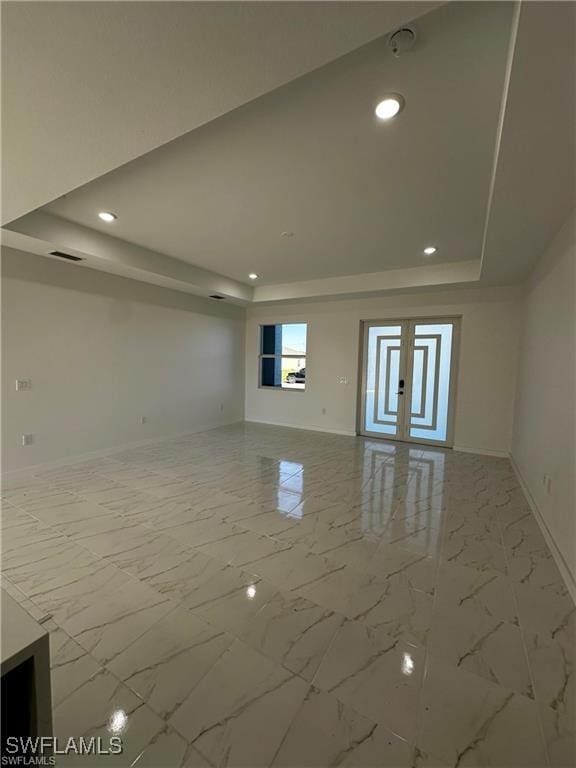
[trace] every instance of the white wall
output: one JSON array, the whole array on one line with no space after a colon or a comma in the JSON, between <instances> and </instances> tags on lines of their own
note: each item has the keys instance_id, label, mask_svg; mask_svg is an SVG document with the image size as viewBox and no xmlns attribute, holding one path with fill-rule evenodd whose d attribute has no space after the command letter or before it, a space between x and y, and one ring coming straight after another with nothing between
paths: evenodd
<instances>
[{"instance_id":1,"label":"white wall","mask_svg":"<svg viewBox=\"0 0 576 768\"><path fill-rule=\"evenodd\" d=\"M576 594L576 500L575 496L576 470L575 447L576 417L575 388L576 306L576 217L574 213L560 231L537 266L527 286L524 310L524 329L521 346L512 455L544 525L564 562ZM551 493L547 492L542 481L544 473L551 477Z\"/></svg>"},{"instance_id":2,"label":"white wall","mask_svg":"<svg viewBox=\"0 0 576 768\"><path fill-rule=\"evenodd\" d=\"M513 418L521 300L522 294L519 288L465 289L374 298L253 307L248 308L246 343L246 419L352 433L356 432L360 320L462 315L460 358L455 423L455 445L462 448L507 453L510 449ZM305 392L288 390L272 391L258 388L258 344L260 323L308 322L307 386ZM348 385L338 384L339 377L348 377Z\"/></svg>"},{"instance_id":3,"label":"white wall","mask_svg":"<svg viewBox=\"0 0 576 768\"><path fill-rule=\"evenodd\" d=\"M8 471L151 438L206 428L243 419L244 383L244 310L185 294L6 248L2 250L2 382L3 386L2 439L2 471ZM16 378L32 378L32 391L15 392ZM25 448L20 444L23 433L35 434L35 444ZM141 415L148 418L147 424L140 424Z\"/></svg>"}]
</instances>

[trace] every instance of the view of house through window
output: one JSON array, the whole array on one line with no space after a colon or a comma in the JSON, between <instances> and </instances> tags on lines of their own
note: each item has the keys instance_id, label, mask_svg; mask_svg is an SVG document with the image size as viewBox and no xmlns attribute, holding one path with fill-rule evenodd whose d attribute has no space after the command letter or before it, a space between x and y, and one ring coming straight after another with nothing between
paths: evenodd
<instances>
[{"instance_id":1,"label":"view of house through window","mask_svg":"<svg viewBox=\"0 0 576 768\"><path fill-rule=\"evenodd\" d=\"M260 386L304 390L306 383L306 348L307 324L302 323L265 325L261 326L260 359Z\"/></svg>"}]
</instances>

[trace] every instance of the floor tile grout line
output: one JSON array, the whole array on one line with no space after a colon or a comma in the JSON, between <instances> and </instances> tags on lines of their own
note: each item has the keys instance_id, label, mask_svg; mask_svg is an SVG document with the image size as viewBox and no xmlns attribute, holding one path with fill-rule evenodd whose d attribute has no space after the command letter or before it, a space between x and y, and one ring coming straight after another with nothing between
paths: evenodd
<instances>
[{"instance_id":1,"label":"floor tile grout line","mask_svg":"<svg viewBox=\"0 0 576 768\"><path fill-rule=\"evenodd\" d=\"M220 627L214 625L208 620L201 615L195 613L193 609L188 608L183 601L179 600L168 613L161 617L136 638L125 648L119 653L123 653L129 648L137 642L141 640L143 636L152 630L156 625L165 620L166 616L178 609L182 609L188 611L213 629L220 631ZM63 632L81 647L86 654L93 658L101 669L105 669L108 673L113 675L121 684L127 687L160 717L164 719L162 715L153 708L151 704L114 673L108 666L113 659L103 662L93 656L77 639L72 636L62 627L58 624L59 629ZM300 675L289 669L275 659L267 655L261 651L257 651L274 663L277 664L291 674L301 679L310 687L313 683L304 678ZM233 638L233 642L238 641L245 644L245 639L241 636L227 630L224 631ZM223 656L227 649L224 649L216 661L210 667L201 678L202 679L210 672L219 659ZM258 611L259 614L273 599L272 596ZM339 628L335 628L330 643L328 647L332 644ZM320 665L328 650L327 648L323 654L316 671L319 669ZM189 692L188 697L201 681L199 679L193 689ZM309 601L323 610L325 609L312 601ZM57 705L59 706L63 703L65 699ZM181 732L177 731L182 736L185 738ZM188 745L192 743L187 741Z\"/></svg>"},{"instance_id":2,"label":"floor tile grout line","mask_svg":"<svg viewBox=\"0 0 576 768\"><path fill-rule=\"evenodd\" d=\"M134 577L133 573L127 572L130 577L135 578L142 583L146 583L143 580L138 577ZM517 605L516 593L514 589L513 588L513 592L516 605ZM150 530L153 530L157 532L161 532L156 529L155 530L153 526L149 526ZM116 512L112 511L108 511L109 514L117 514ZM137 489L130 488L129 490L134 491L132 492L137 492ZM435 592L434 601L435 603L437 596ZM26 512L27 515L28 513L31 517L35 517L30 513ZM532 675L532 671L530 665L529 666L529 667L531 675ZM91 552L92 555L97 557L99 557L92 552ZM99 559L103 560L106 558L100 557L99 558ZM270 538L274 538L273 534L272 536L271 534ZM79 546L82 547L81 543ZM506 549L504 547L505 551L506 553ZM40 521L41 523L44 521ZM524 635L522 635L523 637L524 639ZM267 535L269 534L264 534ZM71 540L74 541L76 540ZM516 609L517 611L517 606Z\"/></svg>"},{"instance_id":3,"label":"floor tile grout line","mask_svg":"<svg viewBox=\"0 0 576 768\"><path fill-rule=\"evenodd\" d=\"M221 631L220 628L205 619L202 615L195 613L193 609L188 608L180 598L176 604L174 598L166 598L163 593L160 593L154 590L160 597L165 597L164 603L169 601L175 603L172 609L166 614L154 622L151 626L146 628L142 633L133 639L131 643L119 652L122 653L137 642L154 627L159 623L164 620L169 613L171 613L177 609L182 609L187 611L198 618L204 623L216 630ZM83 646L76 638L68 633L66 629L59 624L56 620L51 617L53 621L57 624L60 630L62 631L82 648L84 652L92 658L102 669L106 669L109 673L114 675L123 685L128 685L110 671L108 665L114 659L109 659L103 662L92 655L90 651ZM280 666L284 669L291 674L296 676L308 683L304 678L285 667L284 665L269 657L265 654L261 654L267 658ZM125 571L113 563L107 563L112 565L128 575L132 579L150 588L148 584L140 579L134 576L130 573ZM107 562L106 557L95 555L95 553L79 544L79 546L86 550L87 552L103 562ZM240 636L230 631L226 631L233 639L244 643L244 639ZM130 690L141 698L149 707L153 709L149 703L138 694L129 686L127 686ZM26 596L27 600L28 599L35 604L32 598ZM271 601L269 600L266 604L262 606L261 610ZM160 717L162 717L159 712L154 712ZM70 539L74 543L79 543L71 539ZM211 560L212 559L217 560L209 556ZM212 666L206 673L212 669ZM316 607L322 608L322 606L318 606ZM225 652L225 648L221 655ZM58 706L62 703L61 701ZM191 690L189 696L192 692Z\"/></svg>"},{"instance_id":4,"label":"floor tile grout line","mask_svg":"<svg viewBox=\"0 0 576 768\"><path fill-rule=\"evenodd\" d=\"M436 612L436 607L438 599L438 583L441 564L438 558L435 574L434 592L432 600L430 619L430 623L426 637L426 642L424 648L424 666L420 685L414 731L414 749L417 745L421 740L422 712L424 687L428 677L430 654L429 645L429 637Z\"/></svg>"},{"instance_id":5,"label":"floor tile grout line","mask_svg":"<svg viewBox=\"0 0 576 768\"><path fill-rule=\"evenodd\" d=\"M78 691L81 687L103 671L110 675L121 685L127 688L132 694L136 696L159 718L182 737L188 746L192 746L191 742L176 728L170 724L169 719L165 718L163 714L157 711L150 702L117 675L108 665L115 659L109 659L104 662L95 657L74 637L54 619L52 619L63 633L80 647L98 666L99 670L92 675L83 683L71 692L56 705L55 709L59 708L68 698ZM176 605L166 614L157 620L119 653L123 653L138 641L171 613L177 610L186 610L212 629L222 633L222 630L196 614L180 602ZM209 673L230 647L229 644L218 656L196 683L186 698L190 695L204 677ZM230 636L232 643L241 639L230 632L223 632Z\"/></svg>"},{"instance_id":6,"label":"floor tile grout line","mask_svg":"<svg viewBox=\"0 0 576 768\"><path fill-rule=\"evenodd\" d=\"M518 621L523 652L530 677L530 682L534 696L534 701L542 745L547 762L548 768L553 768L551 761L543 722L542 718L540 697L537 689L530 659L526 643L526 636L520 611L516 593L515 583L513 579L509 577L509 582L516 614ZM500 532L502 539L502 543L508 574L510 573L509 566L508 550L505 544L503 536L502 520L499 513Z\"/></svg>"}]
</instances>

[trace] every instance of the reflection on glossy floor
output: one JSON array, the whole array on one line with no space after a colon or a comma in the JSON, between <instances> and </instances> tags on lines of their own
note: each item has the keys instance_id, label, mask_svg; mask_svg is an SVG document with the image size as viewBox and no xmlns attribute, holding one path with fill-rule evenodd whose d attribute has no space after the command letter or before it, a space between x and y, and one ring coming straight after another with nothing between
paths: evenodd
<instances>
[{"instance_id":1,"label":"reflection on glossy floor","mask_svg":"<svg viewBox=\"0 0 576 768\"><path fill-rule=\"evenodd\" d=\"M121 733L125 753L106 759L105 765L172 766L512 766L575 766L574 648L576 612L507 460L428 448L255 425L238 425L130 450L7 484L3 492L3 584L35 615L50 616L56 734L62 737ZM61 764L86 764L86 758L75 757Z\"/></svg>"}]
</instances>

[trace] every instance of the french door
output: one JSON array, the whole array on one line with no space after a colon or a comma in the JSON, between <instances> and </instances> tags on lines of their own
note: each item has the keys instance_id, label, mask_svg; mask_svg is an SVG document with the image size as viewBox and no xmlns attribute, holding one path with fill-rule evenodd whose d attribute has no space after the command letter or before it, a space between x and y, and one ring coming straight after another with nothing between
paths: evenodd
<instances>
[{"instance_id":1,"label":"french door","mask_svg":"<svg viewBox=\"0 0 576 768\"><path fill-rule=\"evenodd\" d=\"M455 318L364 322L362 388L360 430L363 435L406 441L450 446L452 441L459 319Z\"/></svg>"}]
</instances>

